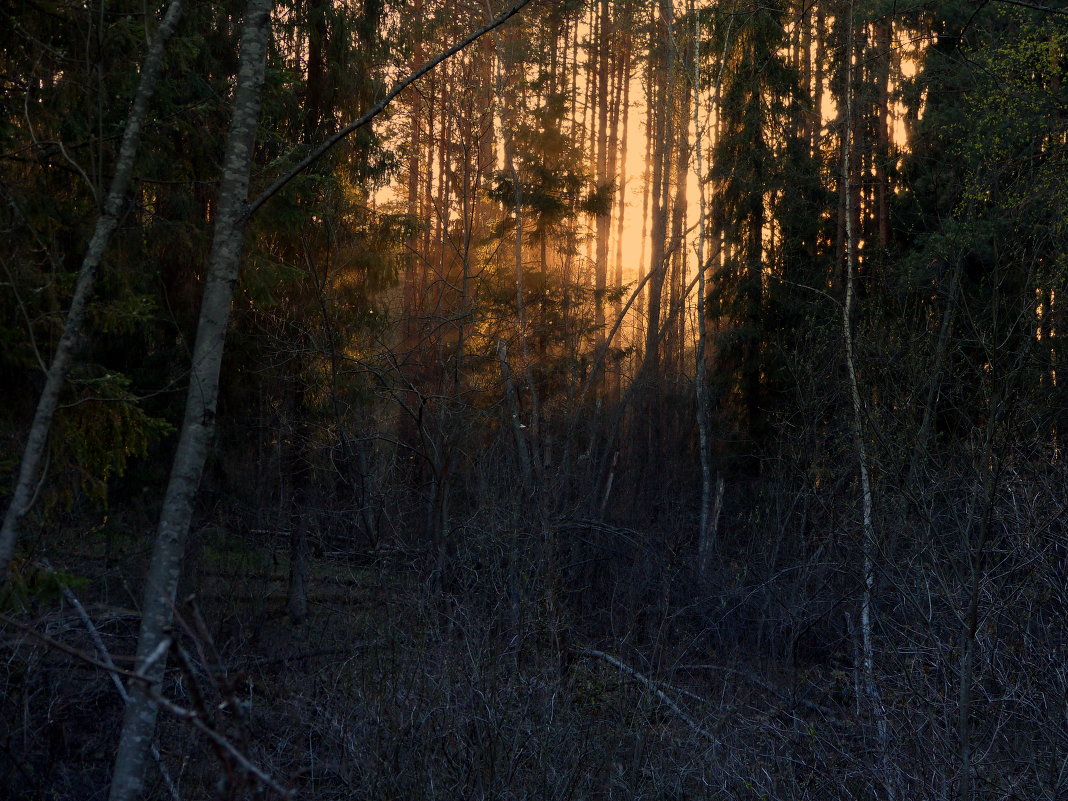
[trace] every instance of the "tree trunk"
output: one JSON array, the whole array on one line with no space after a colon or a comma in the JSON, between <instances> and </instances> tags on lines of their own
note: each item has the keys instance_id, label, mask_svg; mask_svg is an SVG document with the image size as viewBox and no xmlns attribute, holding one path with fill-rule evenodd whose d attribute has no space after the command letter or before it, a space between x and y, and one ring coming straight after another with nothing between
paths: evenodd
<instances>
[{"instance_id":1,"label":"tree trunk","mask_svg":"<svg viewBox=\"0 0 1068 801\"><path fill-rule=\"evenodd\" d=\"M878 107L877 136L875 159L877 231L879 245L884 250L888 247L890 236L889 208L890 188L889 172L890 160L890 135L889 102L892 44L892 21L888 18L876 22L876 47Z\"/></svg>"},{"instance_id":2,"label":"tree trunk","mask_svg":"<svg viewBox=\"0 0 1068 801\"><path fill-rule=\"evenodd\" d=\"M299 625L306 620L308 612L308 586L310 574L310 558L308 538L306 510L299 507L298 503L294 503L294 507L291 517L289 572L287 594L287 610L292 624ZM302 496L296 495L297 500Z\"/></svg>"},{"instance_id":3,"label":"tree trunk","mask_svg":"<svg viewBox=\"0 0 1068 801\"><path fill-rule=\"evenodd\" d=\"M697 250L698 287L697 302L697 338L695 358L695 386L700 458L702 479L700 523L698 533L698 567L700 578L707 580L711 567L711 557L716 544L716 525L723 492L723 479L719 477L716 510L712 509L711 409L707 372L706 282L706 246L708 208L704 161L704 143L708 137L709 118L702 119L701 74L700 70L701 50L700 15L694 10L694 51L692 73L693 124L695 137L694 150L699 192L699 208ZM723 71L721 62L720 77Z\"/></svg>"},{"instance_id":4,"label":"tree trunk","mask_svg":"<svg viewBox=\"0 0 1068 801\"><path fill-rule=\"evenodd\" d=\"M617 292L623 287L623 247L627 181L626 162L628 142L629 94L631 78L631 36L624 36L620 67L620 80L622 88L622 96L620 102L621 122L621 140L618 144L619 184L617 189L618 197L616 224L616 249L614 266L613 287ZM613 371L612 392L617 397L621 390L623 365L621 361ZM614 311L617 316L622 308L622 297L614 305Z\"/></svg>"},{"instance_id":5,"label":"tree trunk","mask_svg":"<svg viewBox=\"0 0 1068 801\"><path fill-rule=\"evenodd\" d=\"M646 127L644 169L642 177L642 204L638 275L646 275L646 257L649 234L650 199L653 181L650 167L652 163L653 143L656 133L655 127L657 110L653 102L655 89L653 85L654 70L651 57L647 59L646 78L647 123ZM643 339L646 327L645 317L646 305L646 291L641 291L638 297L634 328L631 343L636 344ZM636 365L641 363L636 359Z\"/></svg>"},{"instance_id":6,"label":"tree trunk","mask_svg":"<svg viewBox=\"0 0 1068 801\"><path fill-rule=\"evenodd\" d=\"M421 218L420 198L420 176L424 173L420 168L420 158L423 146L421 136L423 99L421 93L413 92L409 94L409 142L407 212L413 221ZM404 300L405 346L410 347L413 341L414 321L419 311L419 304L422 291L422 282L419 277L426 251L420 247L423 236L421 232L413 228L407 244L406 264L404 275ZM413 19L417 25L411 66L414 71L423 61L422 31L423 13L423 0L414 0Z\"/></svg>"},{"instance_id":7,"label":"tree trunk","mask_svg":"<svg viewBox=\"0 0 1068 801\"><path fill-rule=\"evenodd\" d=\"M667 240L670 209L672 158L675 130L674 112L675 98L674 86L675 82L673 53L667 40L673 11L669 2L661 2L660 7L661 17L659 25L654 26L651 32L651 47L660 52L655 57L657 65L651 72L650 90L657 89L655 108L656 124L649 127L655 131L656 139L653 151L653 163L650 271L653 276L649 283L643 371L643 381L654 386L660 373L660 319L663 292L667 269ZM658 34L663 41L657 41Z\"/></svg>"},{"instance_id":8,"label":"tree trunk","mask_svg":"<svg viewBox=\"0 0 1068 801\"><path fill-rule=\"evenodd\" d=\"M137 652L138 669L146 678L131 684L110 791L110 801L136 801L142 794L145 766L158 714L154 696L158 693L167 659L156 652L165 645L165 633L171 624L186 535L190 525L194 500L212 437L224 344L243 245L248 186L262 97L272 0L250 0L241 37L240 61L231 127L228 135L215 229L194 349L185 414L163 506L146 584Z\"/></svg>"},{"instance_id":9,"label":"tree trunk","mask_svg":"<svg viewBox=\"0 0 1068 801\"><path fill-rule=\"evenodd\" d=\"M108 195L81 265L70 310L37 406L20 464L18 478L0 532L0 586L4 583L24 518L33 503L57 405L81 335L102 257L122 215L149 104L159 77L165 45L177 27L184 0L171 0L146 56L122 138Z\"/></svg>"},{"instance_id":10,"label":"tree trunk","mask_svg":"<svg viewBox=\"0 0 1068 801\"><path fill-rule=\"evenodd\" d=\"M597 92L596 179L599 190L615 178L610 172L609 148L610 62L610 50L613 37L610 17L611 11L608 0L600 0L600 24L598 49ZM607 213L598 215L596 223L595 290L595 321L599 345L604 343L605 311L604 303L607 286L611 210Z\"/></svg>"},{"instance_id":11,"label":"tree trunk","mask_svg":"<svg viewBox=\"0 0 1068 801\"><path fill-rule=\"evenodd\" d=\"M685 243L685 232L688 202L687 197L690 152L689 125L691 94L680 81L679 90L681 95L678 105L679 120L677 131L674 198L671 219L671 252L670 308L682 307L682 311L676 316L674 324L666 333L665 353L671 373L677 375L682 371L683 357L685 350L685 313L688 253Z\"/></svg>"},{"instance_id":12,"label":"tree trunk","mask_svg":"<svg viewBox=\"0 0 1068 801\"><path fill-rule=\"evenodd\" d=\"M853 131L853 67L854 51L851 45L847 52L841 176L843 186L846 266L843 312L843 338L853 415L852 432L858 460L862 495L862 520L863 588L861 606L861 623L862 669L866 695L876 724L880 751L882 780L888 801L894 801L897 796L897 782L890 763L890 730L874 671L873 616L873 593L875 585L875 560L878 554L873 517L873 499L867 455L863 434L863 414L851 333L853 304L855 299L855 284L857 240L858 235L853 205L855 197L851 183L854 150ZM851 6L847 41L852 45L854 38Z\"/></svg>"}]
</instances>

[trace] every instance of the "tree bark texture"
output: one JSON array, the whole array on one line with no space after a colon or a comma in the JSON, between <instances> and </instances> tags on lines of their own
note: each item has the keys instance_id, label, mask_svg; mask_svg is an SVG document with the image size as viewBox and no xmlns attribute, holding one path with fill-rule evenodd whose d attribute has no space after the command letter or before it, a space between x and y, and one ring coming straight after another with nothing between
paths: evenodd
<instances>
[{"instance_id":1,"label":"tree bark texture","mask_svg":"<svg viewBox=\"0 0 1068 801\"><path fill-rule=\"evenodd\" d=\"M155 728L158 707L152 697L159 689L166 663L165 655L144 664L158 649L171 625L186 536L190 526L194 502L213 432L222 358L242 249L250 171L261 107L272 0L249 0L241 38L240 62L220 189L217 217L196 337L184 419L161 514L146 584L137 652L139 671L144 671L144 680L131 683L113 775L109 801L136 801L142 794L146 761Z\"/></svg>"}]
</instances>

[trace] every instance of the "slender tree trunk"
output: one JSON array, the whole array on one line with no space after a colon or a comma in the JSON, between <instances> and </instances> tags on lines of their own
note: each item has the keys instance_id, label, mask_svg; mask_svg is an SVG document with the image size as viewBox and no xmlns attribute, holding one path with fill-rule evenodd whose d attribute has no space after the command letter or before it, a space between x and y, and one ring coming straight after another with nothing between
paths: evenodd
<instances>
[{"instance_id":1,"label":"slender tree trunk","mask_svg":"<svg viewBox=\"0 0 1068 801\"><path fill-rule=\"evenodd\" d=\"M958 801L973 801L976 793L975 783L971 717L975 679L975 658L976 638L979 628L979 609L982 592L983 563L990 538L995 504L997 499L1000 468L995 467L992 449L999 411L993 410L985 437L982 456L984 509L978 524L979 532L975 549L968 554L968 604L964 617L960 652L958 698L958 742L960 753L960 768L958 780ZM967 529L971 529L975 511L970 511Z\"/></svg>"},{"instance_id":2,"label":"slender tree trunk","mask_svg":"<svg viewBox=\"0 0 1068 801\"><path fill-rule=\"evenodd\" d=\"M450 82L449 65L445 65L438 73L440 80L440 95L443 108L443 112L440 117L440 143L437 150L437 195L433 211L434 223L433 256L431 263L435 273L433 277L435 290L432 294L434 301L434 314L443 317L449 315L447 296L450 286L447 259L447 240L449 225L451 194L451 183L449 179L450 165L450 145L452 141L452 117L447 111L447 99L450 95ZM434 330L440 334L440 322L434 322ZM438 334L436 338L440 349L443 340Z\"/></svg>"},{"instance_id":3,"label":"slender tree trunk","mask_svg":"<svg viewBox=\"0 0 1068 801\"><path fill-rule=\"evenodd\" d=\"M701 81L700 76L701 46L700 15L694 10L694 53L692 74L693 112L695 139L694 147L699 191L699 223L697 247L698 293L697 297L698 333L695 358L695 386L700 458L702 478L701 509L698 537L699 574L704 579L708 577L711 565L711 555L715 544L711 530L711 487L710 406L708 394L706 353L707 333L704 321L706 313L706 279L705 246L707 231L706 223L708 210L703 153L707 120L702 124L701 111Z\"/></svg>"},{"instance_id":4,"label":"slender tree trunk","mask_svg":"<svg viewBox=\"0 0 1068 801\"><path fill-rule=\"evenodd\" d=\"M812 4L803 4L799 20L801 30L798 57L800 61L802 89L801 98L805 99L813 97L812 77ZM803 121L802 132L809 155L813 153L815 131L818 127L820 112L819 108L808 108L803 111Z\"/></svg>"},{"instance_id":5,"label":"slender tree trunk","mask_svg":"<svg viewBox=\"0 0 1068 801\"><path fill-rule=\"evenodd\" d=\"M501 128L504 144L505 168L512 179L515 220L514 257L517 320L520 355L523 363L528 395L530 399L530 444L529 457L524 446L522 459L529 458L534 478L533 482L527 482L528 488L540 483L541 469L539 426L540 413L538 391L534 381L529 350L529 336L525 303L525 291L523 193L521 178L516 164L514 135L515 119L506 119L501 109ZM497 78L498 96L505 97L502 70L511 71L512 65L504 63L499 54ZM513 99L510 105L513 109L518 108L519 100ZM516 417L517 430L522 433L521 421ZM507 363L502 355L502 367ZM514 414L518 415L518 403ZM510 368L507 378L510 380Z\"/></svg>"},{"instance_id":6,"label":"slender tree trunk","mask_svg":"<svg viewBox=\"0 0 1068 801\"><path fill-rule=\"evenodd\" d=\"M615 179L609 169L609 117L610 51L613 39L610 20L611 8L608 0L601 0L598 51L597 86L596 100L597 104L596 177L599 189ZM597 336L599 344L604 342L605 310L604 304L607 282L611 210L606 214L598 214L596 224L595 289L595 322L598 332Z\"/></svg>"},{"instance_id":7,"label":"slender tree trunk","mask_svg":"<svg viewBox=\"0 0 1068 801\"><path fill-rule=\"evenodd\" d=\"M851 44L847 56L841 176L844 190L844 223L846 230L845 249L846 253L845 296L843 307L843 337L853 414L852 427L860 474L862 501L862 516L863 590L861 606L861 630L862 664L865 689L876 724L880 750L882 781L888 801L894 801L897 796L897 785L890 763L890 730L874 671L873 617L873 593L875 585L875 561L878 551L873 518L873 496L863 432L863 414L852 339L852 314L855 295L855 274L857 239L853 205L854 194L850 183L854 144L852 136L853 96L853 34L852 7L850 7L849 34L846 40Z\"/></svg>"},{"instance_id":8,"label":"slender tree trunk","mask_svg":"<svg viewBox=\"0 0 1068 801\"><path fill-rule=\"evenodd\" d=\"M927 383L921 422L913 446L909 462L906 489L911 493L918 494L922 478L926 470L928 455L928 444L937 409L938 399L943 379L945 359L956 310L960 274L962 266L961 257L957 256L951 275L947 292L946 307L943 314L934 356Z\"/></svg>"},{"instance_id":9,"label":"slender tree trunk","mask_svg":"<svg viewBox=\"0 0 1068 801\"><path fill-rule=\"evenodd\" d=\"M320 139L320 129L326 116L326 106L327 94L330 90L326 83L327 75L327 65L326 60L329 49L329 33L327 21L328 5L333 0L311 0L306 4L307 26L306 42L307 52L307 71L305 101L303 110L304 118L304 142L310 144Z\"/></svg>"},{"instance_id":10,"label":"slender tree trunk","mask_svg":"<svg viewBox=\"0 0 1068 801\"><path fill-rule=\"evenodd\" d=\"M764 251L764 231L768 218L765 197L767 174L763 163L755 162L751 174L756 188L748 190L748 196L743 206L746 222L744 238L740 245L745 250L741 292L746 333L742 345L741 387L748 438L755 445L762 436L763 426L762 412L763 398L762 372L764 327L764 299L763 295L764 265L770 262L771 254ZM758 152L770 152L772 147L767 144L768 134L763 123L756 123L752 132ZM749 59L756 63L770 55L764 46L759 46L752 38L747 45ZM763 115L761 90L755 89L746 102L755 105L754 117L760 119Z\"/></svg>"},{"instance_id":11,"label":"slender tree trunk","mask_svg":"<svg viewBox=\"0 0 1068 801\"><path fill-rule=\"evenodd\" d=\"M507 341L502 337L497 343L497 353L501 371L503 388L512 432L515 442L517 459L520 469L524 490L529 491L532 486L532 470L529 456L530 452L527 445L519 410L518 398L507 355Z\"/></svg>"},{"instance_id":12,"label":"slender tree trunk","mask_svg":"<svg viewBox=\"0 0 1068 801\"><path fill-rule=\"evenodd\" d=\"M674 110L675 98L674 86L675 82L673 56L667 38L672 12L670 2L665 1L660 4L661 19L651 30L651 47L659 51L655 56L657 66L652 71L651 89L654 83L658 90L656 98L656 125L650 127L656 131L656 139L653 149L653 166L650 270L652 277L648 286L647 319L643 368L645 382L655 384L660 372L660 320L663 292L667 270L666 249L670 209L672 158L675 128Z\"/></svg>"},{"instance_id":13,"label":"slender tree trunk","mask_svg":"<svg viewBox=\"0 0 1068 801\"><path fill-rule=\"evenodd\" d=\"M413 220L420 219L420 178L424 173L419 166L423 147L421 134L422 122L422 94L414 91L409 96L409 149L407 188L407 212ZM425 250L420 247L422 240L422 233L413 229L407 244L404 286L404 311L406 347L413 347L414 323L422 291L422 282L419 278L425 256ZM411 69L415 69L423 62L423 0L415 0L413 11L413 21L416 26Z\"/></svg>"},{"instance_id":14,"label":"slender tree trunk","mask_svg":"<svg viewBox=\"0 0 1068 801\"><path fill-rule=\"evenodd\" d=\"M84 327L88 308L103 255L122 215L149 104L159 78L165 46L176 29L183 7L183 0L171 0L147 53L136 92L127 119L107 197L81 265L70 310L41 394L23 453L15 488L0 531L0 585L4 584L23 521L33 502L41 475L41 465L47 449L54 415Z\"/></svg>"},{"instance_id":15,"label":"slender tree trunk","mask_svg":"<svg viewBox=\"0 0 1068 801\"><path fill-rule=\"evenodd\" d=\"M658 112L654 104L655 90L653 83L654 70L651 56L647 59L646 76L646 125L644 169L642 179L642 203L639 257L639 275L646 275L646 257L649 241L650 200L653 183L652 159ZM635 345L643 339L647 325L646 318L646 291L641 291L638 297L632 341Z\"/></svg>"},{"instance_id":16,"label":"slender tree trunk","mask_svg":"<svg viewBox=\"0 0 1068 801\"><path fill-rule=\"evenodd\" d=\"M711 425L712 406L707 375L708 362L707 285L706 245L709 234L709 209L704 160L704 144L708 135L711 119L710 108L702 121L700 29L700 15L694 10L694 53L692 79L694 132L695 136L694 150L699 188L699 229L697 247L698 292L697 303L698 335L695 358L695 385L702 483L700 526L698 534L698 564L700 577L707 578L711 568L711 559L716 546L716 537L724 490L724 479L718 476L715 485L715 500L713 500ZM717 78L712 93L712 103L718 104L729 44L731 25L727 30ZM712 235L716 240L713 249L714 259L719 257L720 248L718 227L712 225ZM708 145L714 145L714 138Z\"/></svg>"},{"instance_id":17,"label":"slender tree trunk","mask_svg":"<svg viewBox=\"0 0 1068 801\"><path fill-rule=\"evenodd\" d=\"M137 653L138 669L145 679L131 684L113 775L109 801L136 801L142 795L145 765L156 723L157 705L153 696L158 693L166 662L165 632L171 624L184 547L192 515L194 500L212 437L224 344L242 250L247 194L257 128L259 124L272 0L250 0L241 36L240 59L231 126L228 135L214 235L197 332L184 419L163 506L145 589Z\"/></svg>"},{"instance_id":18,"label":"slender tree trunk","mask_svg":"<svg viewBox=\"0 0 1068 801\"><path fill-rule=\"evenodd\" d=\"M627 181L626 160L627 156L631 71L631 37L627 34L624 38L624 51L621 57L620 71L622 87L621 110L621 142L618 149L619 177L616 229L616 249L613 282L613 287L617 292L623 287L623 245L626 208L626 195ZM613 392L617 397L621 389L623 364L621 360L613 372ZM615 305L614 310L617 316L622 307L622 297Z\"/></svg>"},{"instance_id":19,"label":"slender tree trunk","mask_svg":"<svg viewBox=\"0 0 1068 801\"><path fill-rule=\"evenodd\" d=\"M307 511L303 506L304 493L294 493L292 513L290 517L290 554L287 596L287 611L293 624L301 625L308 616L308 586L310 574L310 560L307 519Z\"/></svg>"},{"instance_id":20,"label":"slender tree trunk","mask_svg":"<svg viewBox=\"0 0 1068 801\"><path fill-rule=\"evenodd\" d=\"M288 378L295 388L290 404L290 413L283 450L283 489L287 480L290 489L283 505L287 519L283 523L290 531L290 557L286 607L292 623L299 626L306 619L308 610L308 587L310 572L310 559L308 537L308 493L311 469L308 455L312 439L305 407L305 377L298 366ZM308 343L302 335L299 345L301 351L307 352Z\"/></svg>"},{"instance_id":21,"label":"slender tree trunk","mask_svg":"<svg viewBox=\"0 0 1068 801\"><path fill-rule=\"evenodd\" d=\"M672 265L670 288L670 301L672 309L682 303L682 310L666 337L666 354L672 373L677 374L681 372L685 347L685 323L686 319L684 291L687 283L688 252L685 246L685 232L688 203L687 194L690 156L689 125L691 93L685 90L683 82L679 80L679 90L681 94L678 111L680 118L677 129L674 200L672 209L671 232Z\"/></svg>"},{"instance_id":22,"label":"slender tree trunk","mask_svg":"<svg viewBox=\"0 0 1068 801\"><path fill-rule=\"evenodd\" d=\"M825 13L822 2L816 10L815 31L816 47L813 55L814 69L812 97L813 103L813 112L810 145L810 154L817 155L819 148L819 140L823 122L823 102L825 77L826 37Z\"/></svg>"},{"instance_id":23,"label":"slender tree trunk","mask_svg":"<svg viewBox=\"0 0 1068 801\"><path fill-rule=\"evenodd\" d=\"M889 101L892 44L892 21L888 18L875 22L876 34L876 56L878 105L877 136L875 162L877 233L879 246L885 250L889 244L890 233L889 212L890 183L889 176L890 154Z\"/></svg>"}]
</instances>

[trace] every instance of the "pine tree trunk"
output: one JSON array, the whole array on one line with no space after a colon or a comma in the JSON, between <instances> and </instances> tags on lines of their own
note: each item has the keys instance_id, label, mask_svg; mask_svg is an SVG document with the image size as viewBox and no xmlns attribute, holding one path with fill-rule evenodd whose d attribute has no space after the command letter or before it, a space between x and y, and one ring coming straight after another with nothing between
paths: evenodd
<instances>
[{"instance_id":1,"label":"pine tree trunk","mask_svg":"<svg viewBox=\"0 0 1068 801\"><path fill-rule=\"evenodd\" d=\"M655 96L653 58L646 59L646 107L648 111L646 125L644 169L642 180L642 203L639 260L639 276L646 276L646 255L648 251L649 237L650 204L653 182L653 173L651 169L653 154L653 143L656 137L657 108L654 102ZM646 291L641 291L638 297L632 341L635 345L644 338L646 327ZM639 355L634 363L640 366Z\"/></svg>"},{"instance_id":2,"label":"pine tree trunk","mask_svg":"<svg viewBox=\"0 0 1068 801\"><path fill-rule=\"evenodd\" d=\"M815 32L816 46L814 56L813 97L813 114L810 145L810 153L814 156L818 154L820 136L823 118L823 103L825 78L826 38L825 12L822 3L816 10Z\"/></svg>"},{"instance_id":3,"label":"pine tree trunk","mask_svg":"<svg viewBox=\"0 0 1068 801\"><path fill-rule=\"evenodd\" d=\"M622 93L620 113L621 119L621 141L618 148L619 177L616 228L616 248L613 281L613 287L617 292L623 287L623 249L627 178L626 161L628 142L628 133L631 73L631 40L629 36L624 36L624 51L621 56L620 70ZM613 371L613 393L618 396L622 383L622 361ZM622 299L614 305L614 311L617 316L622 308Z\"/></svg>"},{"instance_id":4,"label":"pine tree trunk","mask_svg":"<svg viewBox=\"0 0 1068 801\"><path fill-rule=\"evenodd\" d=\"M611 9L608 0L600 0L600 27L598 48L597 93L596 100L598 108L596 144L597 148L596 177L599 190L615 178L609 171L609 88L610 80L609 57L612 41L610 17ZM598 342L604 345L605 308L604 302L607 284L611 211L606 214L599 214L596 223L595 290L595 322L598 332Z\"/></svg>"},{"instance_id":5,"label":"pine tree trunk","mask_svg":"<svg viewBox=\"0 0 1068 801\"><path fill-rule=\"evenodd\" d=\"M424 173L420 168L420 158L422 151L421 128L422 95L412 91L409 95L409 149L407 184L407 213L412 220L420 219L420 176ZM404 301L405 345L410 348L414 332L413 323L417 314L422 288L418 273L422 269L421 248L422 234L414 228L408 240L404 278ZM413 19L418 27L416 31L411 68L416 70L423 60L423 47L421 26L423 19L423 0L414 0Z\"/></svg>"},{"instance_id":6,"label":"pine tree trunk","mask_svg":"<svg viewBox=\"0 0 1068 801\"><path fill-rule=\"evenodd\" d=\"M706 362L707 332L705 323L706 307L706 246L708 207L704 163L704 144L708 131L708 119L702 120L700 28L700 15L694 11L694 51L692 73L692 91L695 161L699 191L699 208L697 250L698 287L697 302L697 315L698 335L695 357L695 388L702 484L700 520L698 534L698 572L702 580L707 580L711 567L711 558L716 541L712 518L711 493L712 482L710 428L711 413ZM723 488L722 477L718 485Z\"/></svg>"},{"instance_id":7,"label":"pine tree trunk","mask_svg":"<svg viewBox=\"0 0 1068 801\"><path fill-rule=\"evenodd\" d=\"M878 243L882 249L888 248L890 235L889 210L890 183L889 178L890 152L889 101L892 43L892 23L890 19L885 19L876 23L876 42L878 109L877 134L875 161L877 229Z\"/></svg>"},{"instance_id":8,"label":"pine tree trunk","mask_svg":"<svg viewBox=\"0 0 1068 801\"><path fill-rule=\"evenodd\" d=\"M681 372L685 347L686 296L688 252L685 246L685 229L688 205L687 195L690 152L689 131L690 93L681 85L679 89L681 95L678 112L680 119L677 129L674 202L672 211L671 234L672 265L670 286L671 308L677 317L669 330L665 349L672 374Z\"/></svg>"},{"instance_id":9,"label":"pine tree trunk","mask_svg":"<svg viewBox=\"0 0 1068 801\"><path fill-rule=\"evenodd\" d=\"M667 240L670 211L672 157L675 141L675 121L673 111L675 102L673 53L667 40L667 31L673 12L669 2L661 2L660 7L660 24L653 27L651 47L659 51L656 57L657 66L652 71L652 80L658 91L656 101L656 138L653 149L653 162L650 270L652 277L648 286L647 318L643 370L645 383L655 385L660 372L660 319L663 293L667 269ZM659 35L663 41L655 41Z\"/></svg>"},{"instance_id":10,"label":"pine tree trunk","mask_svg":"<svg viewBox=\"0 0 1068 801\"><path fill-rule=\"evenodd\" d=\"M193 504L212 437L224 344L242 250L249 177L261 107L272 0L250 0L242 32L239 67L231 125L228 135L215 229L194 349L185 414L163 506L145 589L137 653L138 669L146 678L131 684L110 790L110 801L137 801L142 794L146 761L155 728L158 707L153 697L159 690L166 662L166 631L171 624L185 541L193 511Z\"/></svg>"}]
</instances>

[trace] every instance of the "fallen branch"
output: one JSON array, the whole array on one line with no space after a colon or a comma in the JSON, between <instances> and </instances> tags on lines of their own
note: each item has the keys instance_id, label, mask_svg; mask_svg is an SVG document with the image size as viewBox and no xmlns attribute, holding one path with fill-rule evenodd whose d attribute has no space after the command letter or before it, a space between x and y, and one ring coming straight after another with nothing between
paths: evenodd
<instances>
[{"instance_id":1,"label":"fallen branch","mask_svg":"<svg viewBox=\"0 0 1068 801\"><path fill-rule=\"evenodd\" d=\"M109 666L110 678L124 704L130 700L125 687L117 674L114 662L97 628L89 615L79 600L65 583L60 580L59 585L64 598L75 610L86 629L93 644L105 664ZM181 801L181 797L174 781L162 758L161 754L157 746L153 743L150 751L173 801Z\"/></svg>"},{"instance_id":2,"label":"fallen branch","mask_svg":"<svg viewBox=\"0 0 1068 801\"><path fill-rule=\"evenodd\" d=\"M601 660L611 665L632 678L655 695L662 701L697 734L714 745L718 745L719 741L714 735L699 724L677 703L664 692L660 685L620 660L616 657L601 651L589 649L577 649L576 654Z\"/></svg>"}]
</instances>

